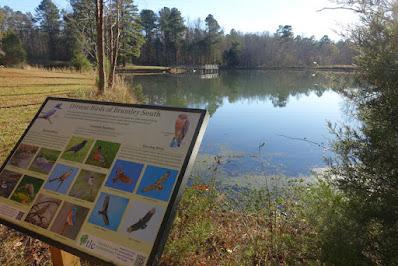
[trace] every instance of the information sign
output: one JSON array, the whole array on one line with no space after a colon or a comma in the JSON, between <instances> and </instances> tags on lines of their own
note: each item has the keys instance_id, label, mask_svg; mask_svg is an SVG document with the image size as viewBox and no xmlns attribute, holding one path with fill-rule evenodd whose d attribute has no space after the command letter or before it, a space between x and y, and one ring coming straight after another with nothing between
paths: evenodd
<instances>
[{"instance_id":1,"label":"information sign","mask_svg":"<svg viewBox=\"0 0 398 266\"><path fill-rule=\"evenodd\" d=\"M108 103L49 97L44 103L3 165L0 169L0 221L5 224L74 254L117 265L132 265L136 266L156 264L161 254L176 208L187 178L199 148L209 116L205 110L154 106Z\"/></svg>"}]
</instances>

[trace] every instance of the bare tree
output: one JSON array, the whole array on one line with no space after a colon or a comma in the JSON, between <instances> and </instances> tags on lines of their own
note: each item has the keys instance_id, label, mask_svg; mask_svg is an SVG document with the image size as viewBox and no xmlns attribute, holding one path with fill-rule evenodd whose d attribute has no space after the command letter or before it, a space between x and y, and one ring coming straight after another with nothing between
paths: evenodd
<instances>
[{"instance_id":1,"label":"bare tree","mask_svg":"<svg viewBox=\"0 0 398 266\"><path fill-rule=\"evenodd\" d=\"M103 0L96 0L96 15L97 37L97 51L98 73L98 79L99 77L98 86L98 94L101 95L105 92L105 76L104 59L105 55L104 48L104 5Z\"/></svg>"},{"instance_id":2,"label":"bare tree","mask_svg":"<svg viewBox=\"0 0 398 266\"><path fill-rule=\"evenodd\" d=\"M109 54L110 70L108 80L108 89L112 89L114 85L115 75L119 52L120 46L120 41L121 31L120 29L121 25L120 21L121 11L123 4L123 0L115 0L114 6L110 5L110 21L109 44ZM114 17L113 16L112 12L115 12Z\"/></svg>"}]
</instances>

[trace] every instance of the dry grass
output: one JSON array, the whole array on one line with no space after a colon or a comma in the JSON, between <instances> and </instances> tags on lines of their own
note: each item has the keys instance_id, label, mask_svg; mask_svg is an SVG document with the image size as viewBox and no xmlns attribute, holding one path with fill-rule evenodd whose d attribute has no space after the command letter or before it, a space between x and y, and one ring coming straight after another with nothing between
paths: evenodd
<instances>
[{"instance_id":1,"label":"dry grass","mask_svg":"<svg viewBox=\"0 0 398 266\"><path fill-rule=\"evenodd\" d=\"M47 96L75 97L82 91L88 91L94 89L94 76L92 73L84 74L63 70L45 70L36 68L22 69L12 69L2 68L0 71L0 114L0 163L4 160L15 143L37 111L41 104Z\"/></svg>"}]
</instances>

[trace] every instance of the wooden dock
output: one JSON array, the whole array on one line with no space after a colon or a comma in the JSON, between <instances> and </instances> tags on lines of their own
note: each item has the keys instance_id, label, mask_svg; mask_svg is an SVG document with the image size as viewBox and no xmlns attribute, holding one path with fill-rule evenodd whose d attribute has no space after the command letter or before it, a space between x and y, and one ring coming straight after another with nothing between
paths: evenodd
<instances>
[{"instance_id":1,"label":"wooden dock","mask_svg":"<svg viewBox=\"0 0 398 266\"><path fill-rule=\"evenodd\" d=\"M218 74L219 70L219 66L215 64L206 64L204 65L193 67L193 71L194 73L198 72L198 73L203 75L208 74Z\"/></svg>"}]
</instances>

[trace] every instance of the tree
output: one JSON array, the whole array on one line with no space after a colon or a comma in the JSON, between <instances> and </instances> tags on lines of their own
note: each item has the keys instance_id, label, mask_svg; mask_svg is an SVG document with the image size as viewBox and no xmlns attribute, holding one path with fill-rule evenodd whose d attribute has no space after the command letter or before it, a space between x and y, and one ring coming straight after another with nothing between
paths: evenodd
<instances>
[{"instance_id":1,"label":"tree","mask_svg":"<svg viewBox=\"0 0 398 266\"><path fill-rule=\"evenodd\" d=\"M50 0L42 0L39 6L35 9L36 13L35 19L40 25L41 30L46 33L48 40L47 46L48 44L49 55L50 59L57 59L57 45L60 29L60 16L59 11L56 5Z\"/></svg>"},{"instance_id":2,"label":"tree","mask_svg":"<svg viewBox=\"0 0 398 266\"><path fill-rule=\"evenodd\" d=\"M121 30L120 43L121 43L118 62L119 60L125 66L127 59L131 59L133 57L139 57L141 53L141 48L144 43L144 38L142 34L142 28L137 6L134 4L133 0L123 0L121 6Z\"/></svg>"},{"instance_id":3,"label":"tree","mask_svg":"<svg viewBox=\"0 0 398 266\"><path fill-rule=\"evenodd\" d=\"M206 18L205 20L206 24L206 34L207 32L206 40L208 48L208 56L209 60L212 64L216 62L215 49L216 45L221 41L221 38L223 34L223 32L217 21L213 16L213 15L209 14Z\"/></svg>"},{"instance_id":4,"label":"tree","mask_svg":"<svg viewBox=\"0 0 398 266\"><path fill-rule=\"evenodd\" d=\"M285 26L279 25L279 29L278 27L276 34L278 37L287 39L292 38L294 37L293 30L291 25L283 25Z\"/></svg>"},{"instance_id":5,"label":"tree","mask_svg":"<svg viewBox=\"0 0 398 266\"><path fill-rule=\"evenodd\" d=\"M4 64L6 66L18 66L22 64L25 60L26 56L26 53L24 49L20 40L16 34L12 32L7 32L9 33L6 33L2 40L2 47L3 53L2 57L0 54L0 64Z\"/></svg>"},{"instance_id":6,"label":"tree","mask_svg":"<svg viewBox=\"0 0 398 266\"><path fill-rule=\"evenodd\" d=\"M183 37L183 33L185 29L184 21L179 10L176 8L171 8L165 7L159 11L159 26L161 34L161 38L162 38L165 49L165 56L167 65L176 64L178 63L178 50L180 46Z\"/></svg>"},{"instance_id":7,"label":"tree","mask_svg":"<svg viewBox=\"0 0 398 266\"><path fill-rule=\"evenodd\" d=\"M397 265L398 259L398 147L398 61L396 60L398 52L398 1L373 1L351 0L338 2L340 8L353 10L360 15L361 24L351 30L351 36L355 45L359 52L357 63L360 67L361 72L360 76L366 82L356 90L343 91L356 107L355 117L362 123L355 129L349 126L340 127L331 127L336 136L334 147L337 157L330 162L335 183L344 194L348 201L346 221L356 230L350 230L351 238L357 241L350 243L350 249L358 254L356 262L362 265Z\"/></svg>"},{"instance_id":8,"label":"tree","mask_svg":"<svg viewBox=\"0 0 398 266\"><path fill-rule=\"evenodd\" d=\"M223 57L228 67L234 68L234 67L238 66L240 53L239 43L235 42L233 42L231 48L229 48L229 50L224 51L224 55Z\"/></svg>"},{"instance_id":9,"label":"tree","mask_svg":"<svg viewBox=\"0 0 398 266\"><path fill-rule=\"evenodd\" d=\"M239 63L241 52L241 44L239 40L239 36L238 32L235 31L237 30L232 29L228 35L226 36L228 40L231 44L229 49L224 51L223 57L224 61L227 65L229 67L233 68L239 65Z\"/></svg>"},{"instance_id":10,"label":"tree","mask_svg":"<svg viewBox=\"0 0 398 266\"><path fill-rule=\"evenodd\" d=\"M72 8L72 12L65 15L64 18L65 22L71 30L71 34L75 41L75 50L83 52L89 60L93 62L97 60L97 29L96 22L95 18L97 17L96 10L96 1L88 0L70 0L70 4Z\"/></svg>"},{"instance_id":11,"label":"tree","mask_svg":"<svg viewBox=\"0 0 398 266\"><path fill-rule=\"evenodd\" d=\"M106 85L105 76L105 66L104 68L105 62L105 52L104 45L105 47L104 40L104 5L103 0L96 0L96 25L97 33L96 31L97 37L97 57L98 79L98 94L102 95L105 91L105 83Z\"/></svg>"},{"instance_id":12,"label":"tree","mask_svg":"<svg viewBox=\"0 0 398 266\"><path fill-rule=\"evenodd\" d=\"M153 10L144 9L140 12L141 24L143 29L145 33L145 37L147 40L151 40L153 37L155 29L156 31L157 26L156 21L157 23L158 18Z\"/></svg>"},{"instance_id":13,"label":"tree","mask_svg":"<svg viewBox=\"0 0 398 266\"><path fill-rule=\"evenodd\" d=\"M145 43L142 48L143 52L141 58L142 58L144 63L149 64L153 63L152 59L155 57L154 52L155 45L154 40L157 28L157 22L158 18L154 11L146 9L145 9L140 12L140 14L141 24L145 34Z\"/></svg>"},{"instance_id":14,"label":"tree","mask_svg":"<svg viewBox=\"0 0 398 266\"><path fill-rule=\"evenodd\" d=\"M108 88L113 89L116 67L120 58L125 66L127 57L131 57L133 56L138 57L140 54L140 49L144 41L141 32L141 25L139 19L137 7L134 5L132 0L115 0L110 2L108 9L109 13L107 17L109 21L109 53L108 51L110 66L110 70L108 80Z\"/></svg>"}]
</instances>

